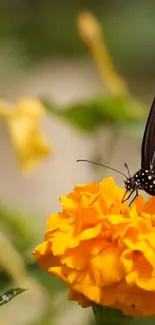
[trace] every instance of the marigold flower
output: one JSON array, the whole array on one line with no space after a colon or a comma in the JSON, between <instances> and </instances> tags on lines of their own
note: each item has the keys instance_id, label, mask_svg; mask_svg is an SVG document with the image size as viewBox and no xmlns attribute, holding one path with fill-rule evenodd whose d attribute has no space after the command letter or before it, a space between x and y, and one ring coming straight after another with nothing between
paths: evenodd
<instances>
[{"instance_id":1,"label":"marigold flower","mask_svg":"<svg viewBox=\"0 0 155 325\"><path fill-rule=\"evenodd\" d=\"M122 310L125 315L139 315L148 316L155 315L155 304L150 302L155 301L155 197L150 198L146 203L140 195L129 208L126 203L121 202L125 190L118 187L112 178L105 178L99 184L95 183L76 186L73 191L65 197L61 197L60 200L62 207L62 211L50 216L47 223L48 229L45 234L45 241L36 247L33 254L40 266L51 274L56 276L63 280L70 288L69 299L77 301L81 306L86 307L90 306L94 302L101 305Z\"/></svg>"},{"instance_id":2,"label":"marigold flower","mask_svg":"<svg viewBox=\"0 0 155 325\"><path fill-rule=\"evenodd\" d=\"M39 125L42 119L45 117L46 113L44 106L38 100L28 99L21 99L14 104L3 101L0 101L0 117L3 118L7 126L13 145L15 148L19 162L23 171L29 171L33 169L38 164L41 159L49 156L51 151L49 144L46 139L41 132Z\"/></svg>"}]
</instances>

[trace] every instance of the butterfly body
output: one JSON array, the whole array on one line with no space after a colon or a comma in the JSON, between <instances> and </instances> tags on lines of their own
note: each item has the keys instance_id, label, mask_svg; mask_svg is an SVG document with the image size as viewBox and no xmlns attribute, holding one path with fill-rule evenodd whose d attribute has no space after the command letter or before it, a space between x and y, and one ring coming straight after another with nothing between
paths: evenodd
<instances>
[{"instance_id":1,"label":"butterfly body","mask_svg":"<svg viewBox=\"0 0 155 325\"><path fill-rule=\"evenodd\" d=\"M139 171L135 173L132 177L126 178L128 179L124 181L126 190L129 192L135 190L142 190L149 194L150 195L155 196L155 172L153 169L147 170L140 169Z\"/></svg>"}]
</instances>

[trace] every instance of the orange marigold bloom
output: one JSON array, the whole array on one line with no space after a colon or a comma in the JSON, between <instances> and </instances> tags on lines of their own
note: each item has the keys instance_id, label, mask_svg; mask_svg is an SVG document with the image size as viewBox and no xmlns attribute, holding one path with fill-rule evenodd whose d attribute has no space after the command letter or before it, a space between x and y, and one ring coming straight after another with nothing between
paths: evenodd
<instances>
[{"instance_id":1,"label":"orange marigold bloom","mask_svg":"<svg viewBox=\"0 0 155 325\"><path fill-rule=\"evenodd\" d=\"M125 203L121 203L124 192L125 191L117 186L112 178L105 178L99 184L93 183L86 185L77 185L72 192L65 197L61 197L62 212L57 213L50 216L47 223L48 229L45 235L45 241L34 249L33 254L40 266L51 274L60 278L70 286L69 299L78 301L81 306L88 307L94 302L101 305L121 309L125 315L139 315L148 316L155 315L155 278L155 197L150 198L146 203L140 195L129 208Z\"/></svg>"}]
</instances>

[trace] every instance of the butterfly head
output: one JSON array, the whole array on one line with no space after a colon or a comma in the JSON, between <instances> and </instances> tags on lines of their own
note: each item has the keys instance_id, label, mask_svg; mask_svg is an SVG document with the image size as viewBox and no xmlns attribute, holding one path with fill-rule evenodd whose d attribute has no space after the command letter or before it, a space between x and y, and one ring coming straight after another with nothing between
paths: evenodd
<instances>
[{"instance_id":1,"label":"butterfly head","mask_svg":"<svg viewBox=\"0 0 155 325\"><path fill-rule=\"evenodd\" d=\"M124 180L125 188L126 190L122 199L122 202L124 202L128 200L135 191L135 195L134 197L130 203L131 204L138 195L138 190L142 190L143 189L141 183L141 170L139 170L136 174L131 177L130 176L125 179L127 180Z\"/></svg>"},{"instance_id":2,"label":"butterfly head","mask_svg":"<svg viewBox=\"0 0 155 325\"><path fill-rule=\"evenodd\" d=\"M136 181L134 177L130 177L125 180L124 181L126 191L130 191L129 192L137 189L138 187L139 189L139 184L140 186L139 182Z\"/></svg>"},{"instance_id":3,"label":"butterfly head","mask_svg":"<svg viewBox=\"0 0 155 325\"><path fill-rule=\"evenodd\" d=\"M126 190L122 199L122 203L127 201L131 196L135 191L136 193L134 197L130 203L131 206L131 204L137 196L138 194L138 189L140 189L140 183L138 182L137 181L134 177L134 176L132 177L128 177L125 181L124 179L125 187Z\"/></svg>"}]
</instances>

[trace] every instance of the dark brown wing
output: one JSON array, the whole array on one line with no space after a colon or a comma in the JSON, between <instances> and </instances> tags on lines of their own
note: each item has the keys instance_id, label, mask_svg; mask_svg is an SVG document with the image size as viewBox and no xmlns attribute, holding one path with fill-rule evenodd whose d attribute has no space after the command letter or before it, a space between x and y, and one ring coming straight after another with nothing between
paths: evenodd
<instances>
[{"instance_id":1,"label":"dark brown wing","mask_svg":"<svg viewBox=\"0 0 155 325\"><path fill-rule=\"evenodd\" d=\"M155 169L155 98L154 98L150 111L148 117L144 133L143 138L141 152L141 168L147 170L145 169L150 169L150 168L152 164Z\"/></svg>"}]
</instances>

